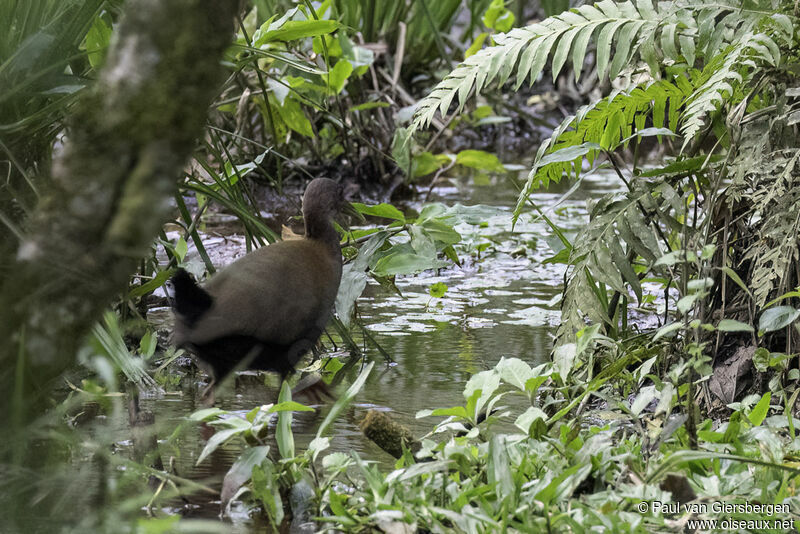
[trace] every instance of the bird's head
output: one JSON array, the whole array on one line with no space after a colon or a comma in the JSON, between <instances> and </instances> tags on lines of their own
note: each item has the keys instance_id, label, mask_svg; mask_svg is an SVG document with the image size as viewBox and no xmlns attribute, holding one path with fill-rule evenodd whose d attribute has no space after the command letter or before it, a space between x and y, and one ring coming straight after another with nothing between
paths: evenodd
<instances>
[{"instance_id":1,"label":"bird's head","mask_svg":"<svg viewBox=\"0 0 800 534\"><path fill-rule=\"evenodd\" d=\"M318 218L330 219L340 212L345 203L344 192L344 187L340 184L328 178L317 178L310 182L306 189L303 199L303 212L306 217L312 216Z\"/></svg>"}]
</instances>

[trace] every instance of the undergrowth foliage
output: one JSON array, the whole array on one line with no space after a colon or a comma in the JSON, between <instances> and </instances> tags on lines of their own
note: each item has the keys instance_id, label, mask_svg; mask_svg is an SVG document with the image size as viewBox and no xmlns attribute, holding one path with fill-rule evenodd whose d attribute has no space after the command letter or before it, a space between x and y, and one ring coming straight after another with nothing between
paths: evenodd
<instances>
[{"instance_id":1,"label":"undergrowth foliage","mask_svg":"<svg viewBox=\"0 0 800 534\"><path fill-rule=\"evenodd\" d=\"M786 99L772 84L787 88L787 52L795 42L791 17L765 3L745 6L737 2L604 2L583 6L495 38L495 44L461 62L418 106L412 129L424 128L438 113L460 112L471 95L514 78L516 89L527 79L533 85L548 69L554 80L569 65L576 80L588 75L603 81L607 75L614 88L607 96L585 106L565 119L539 148L513 215L518 219L533 190L565 177L579 178L582 172L611 163L629 191L623 195L610 195L591 209L590 222L571 243L562 238L566 251L559 256L569 264L558 343L569 343L585 324L585 318L616 328L619 298L626 303L630 293L641 303L641 281L648 273L669 281L676 273L655 265L657 258L676 250L698 247L719 237L717 203L697 203L702 199L717 202L726 196L721 186L732 176L737 197L759 216L749 227L750 237L738 256L725 256L725 268L736 269L740 261L752 262L752 270L743 278L756 289L754 305L761 306L778 290L792 287L785 279L797 259L796 241L789 237L798 229L794 199L794 148L784 142L777 153L768 141L768 131L786 123L789 107L773 105ZM673 146L674 160L659 169L642 171L637 157L642 137L654 137ZM622 168L614 152L633 147L633 169ZM766 114L770 127L755 119Z\"/></svg>"},{"instance_id":2,"label":"undergrowth foliage","mask_svg":"<svg viewBox=\"0 0 800 534\"><path fill-rule=\"evenodd\" d=\"M420 103L408 134L429 124L437 113L460 112L472 94L511 79L537 81L546 67L555 79L569 65L577 80L586 72L602 80L608 75L615 90L566 118L540 147L513 215L518 219L534 188L605 166L611 168L627 189L605 196L589 208L589 222L571 239L534 205L564 246L550 261L568 264L557 343L552 361L532 368L520 359L503 359L492 369L474 374L464 389L464 404L419 412L416 417L445 417L420 443L419 453L405 452L388 475L353 453L332 452L324 432L333 416L329 414L305 454L295 455L290 424L278 422L275 433L279 453L242 476L231 490L263 508L275 527L287 517L275 496L310 486L308 503L318 520L340 530L463 532L493 531L646 532L682 528L684 518L723 519L716 508L670 514L641 506L656 502L759 502L781 507L746 519L798 518L795 405L800 371L788 368L791 349L780 355L754 343L792 340L791 323L800 317L800 310L775 303L800 298L800 290L789 291L798 281L797 231L800 227L796 99L799 95L792 18L772 7L718 2L615 2L603 0L494 37L495 44L467 58ZM749 349L754 368L775 370L767 391L743 398L713 371L714 360L729 346ZM627 337L629 305L654 312L652 286L664 292L664 325L651 335ZM671 155L657 167L644 169L638 155L644 139L668 145ZM702 417L696 407L711 391L732 411L726 422ZM227 436L258 437L265 420L254 411ZM369 367L330 412L340 413L366 378ZM296 409L285 389L279 404L262 411L287 414ZM232 424L222 412L203 412L202 418L221 427ZM490 429L501 419L514 424L509 434ZM387 236L375 233L367 244L374 247ZM620 151L633 149L630 169ZM389 261L407 262L408 248ZM246 451L236 465L246 465L252 452Z\"/></svg>"}]
</instances>

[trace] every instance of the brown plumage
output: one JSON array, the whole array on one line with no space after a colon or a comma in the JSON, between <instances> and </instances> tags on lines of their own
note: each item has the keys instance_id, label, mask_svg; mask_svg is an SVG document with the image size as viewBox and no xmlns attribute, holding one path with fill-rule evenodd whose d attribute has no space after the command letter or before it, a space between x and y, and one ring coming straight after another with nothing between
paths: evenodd
<instances>
[{"instance_id":1,"label":"brown plumage","mask_svg":"<svg viewBox=\"0 0 800 534\"><path fill-rule=\"evenodd\" d=\"M172 280L174 290L173 309L175 316L174 345L188 349L213 369L216 380L220 380L238 366L245 368L276 371L284 378L292 371L300 359L318 340L329 320L341 278L342 262L338 235L331 221L344 202L342 186L329 179L317 178L308 185L303 200L305 235L302 239L274 243L250 253L216 274L201 288L188 273L180 269Z\"/></svg>"}]
</instances>

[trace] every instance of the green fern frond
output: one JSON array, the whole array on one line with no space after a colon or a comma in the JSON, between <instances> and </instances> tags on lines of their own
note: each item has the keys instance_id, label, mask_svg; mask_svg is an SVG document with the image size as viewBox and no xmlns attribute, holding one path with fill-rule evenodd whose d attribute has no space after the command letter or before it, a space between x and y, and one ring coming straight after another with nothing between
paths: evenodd
<instances>
[{"instance_id":1,"label":"green fern frond","mask_svg":"<svg viewBox=\"0 0 800 534\"><path fill-rule=\"evenodd\" d=\"M564 176L579 175L584 159L592 165L600 149L611 151L620 146L621 142L643 128L648 117L652 117L653 126L657 128L667 127L674 132L680 130L684 138L684 149L704 125L706 117L717 108L726 94L732 94L735 86L739 87L756 67L755 61L761 60L773 65L780 61L780 51L774 41L764 34L746 33L737 45L712 58L694 85L682 76L675 77L672 82L662 80L645 86L635 86L626 91L614 91L606 98L583 107L573 116L567 117L539 148L525 186L521 192L514 213L515 220L519 215L528 196L541 185L546 187L551 180L557 182ZM597 148L577 153L572 159L553 157L560 151L586 143L598 144ZM683 114L678 112L685 107Z\"/></svg>"},{"instance_id":2,"label":"green fern frond","mask_svg":"<svg viewBox=\"0 0 800 534\"><path fill-rule=\"evenodd\" d=\"M459 112L473 91L478 94L487 84L496 82L501 85L514 73L517 89L527 77L532 85L538 78L552 52L551 72L555 79L569 59L579 80L588 45L593 35L597 32L597 57L598 75L602 78L607 72L613 80L627 64L641 43L640 36L653 34L663 16L654 10L650 0L637 0L635 5L629 1L617 3L610 0L604 0L594 5L586 5L523 28L518 28L495 37L496 45L482 50L466 59L432 90L430 94L419 103L412 126L413 131L429 124L437 110L444 116L457 95Z\"/></svg>"},{"instance_id":3,"label":"green fern frond","mask_svg":"<svg viewBox=\"0 0 800 534\"><path fill-rule=\"evenodd\" d=\"M692 68L699 57L706 58L729 45L742 56L758 56L769 61L778 61L777 46L765 34L751 31L758 26L772 25L788 40L791 35L791 22L784 14L765 17L762 12L743 9L740 3L725 0L689 3L681 2L659 2L656 9L650 0L615 2L611 0L604 0L593 5L585 5L546 19L542 22L495 36L495 45L484 49L466 59L441 81L418 105L411 128L412 132L429 125L437 110L445 116L455 98L458 104L456 112L460 112L471 94L477 94L489 84L503 85L513 74L516 79L515 91L527 78L532 85L539 77L550 58L552 75L554 80L569 61L572 66L576 79L580 79L589 44L594 42L597 75L601 80L607 75L613 80L624 70L640 60L646 62L651 77L658 80L664 67L677 64ZM692 123L689 131L696 131L697 119L709 111L709 100L715 102L713 86L704 91L691 115Z\"/></svg>"},{"instance_id":4,"label":"green fern frond","mask_svg":"<svg viewBox=\"0 0 800 534\"><path fill-rule=\"evenodd\" d=\"M645 186L620 199L615 195L607 195L594 207L589 223L578 235L574 241L569 263L572 267L568 274L562 304L562 321L557 334L559 344L569 342L577 331L585 326L585 317L594 323L609 322L607 304L606 287L625 295L629 294L628 287L641 302L642 290L638 277L631 266L627 251L631 251L651 264L663 254L653 227L643 213L643 209L648 212L665 212L663 208L657 205L655 198L667 196L663 190L668 187L670 196L676 194L667 184L661 183L655 187Z\"/></svg>"},{"instance_id":5,"label":"green fern frond","mask_svg":"<svg viewBox=\"0 0 800 534\"><path fill-rule=\"evenodd\" d=\"M791 278L790 269L800 261L800 252L797 237L800 232L800 170L798 166L800 159L800 149L792 149L763 154L751 177L751 191L747 198L752 204L752 212L758 215L759 219L754 229L758 234L744 256L744 260L753 262L750 284L756 306L762 307L773 292L782 293L790 288L777 286Z\"/></svg>"},{"instance_id":6,"label":"green fern frond","mask_svg":"<svg viewBox=\"0 0 800 534\"><path fill-rule=\"evenodd\" d=\"M736 44L710 59L703 71L696 89L686 103L686 108L683 114L681 131L684 138L683 150L694 137L704 127L706 116L722 105L726 96L734 94L734 87L742 85L758 67L757 61L763 61L770 65L776 66L780 60L780 50L775 41L765 34L753 34L748 32L740 38Z\"/></svg>"},{"instance_id":7,"label":"green fern frond","mask_svg":"<svg viewBox=\"0 0 800 534\"><path fill-rule=\"evenodd\" d=\"M609 96L594 103L581 107L575 114L564 119L549 138L540 145L526 183L519 196L514 212L514 221L518 218L528 197L532 191L540 186L546 186L552 181L559 182L563 176L579 175L585 158L591 166L599 151L612 150L627 143L633 132L643 130L647 117L651 117L654 128L668 127L673 132L678 129L679 111L685 98L691 91L691 85L684 80L674 84L663 80L644 86L634 86L628 91L614 91ZM574 157L556 157L557 153L570 155L568 148L582 145L589 150L574 152Z\"/></svg>"}]
</instances>

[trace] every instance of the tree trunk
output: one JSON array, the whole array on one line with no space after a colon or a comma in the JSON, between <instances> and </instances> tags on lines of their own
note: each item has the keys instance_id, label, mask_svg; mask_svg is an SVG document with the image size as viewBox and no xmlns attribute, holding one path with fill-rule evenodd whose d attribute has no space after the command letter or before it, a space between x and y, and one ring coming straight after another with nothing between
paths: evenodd
<instances>
[{"instance_id":1,"label":"tree trunk","mask_svg":"<svg viewBox=\"0 0 800 534\"><path fill-rule=\"evenodd\" d=\"M129 0L104 66L95 85L82 96L69 123L65 148L53 161L51 175L42 188L44 195L29 220L0 287L0 408L0 428L22 431L22 425L44 411L52 382L75 361L76 348L102 312L127 285L130 278L170 213L170 200L187 159L204 125L207 109L218 92L225 73L219 59L231 41L236 0Z\"/></svg>"}]
</instances>

